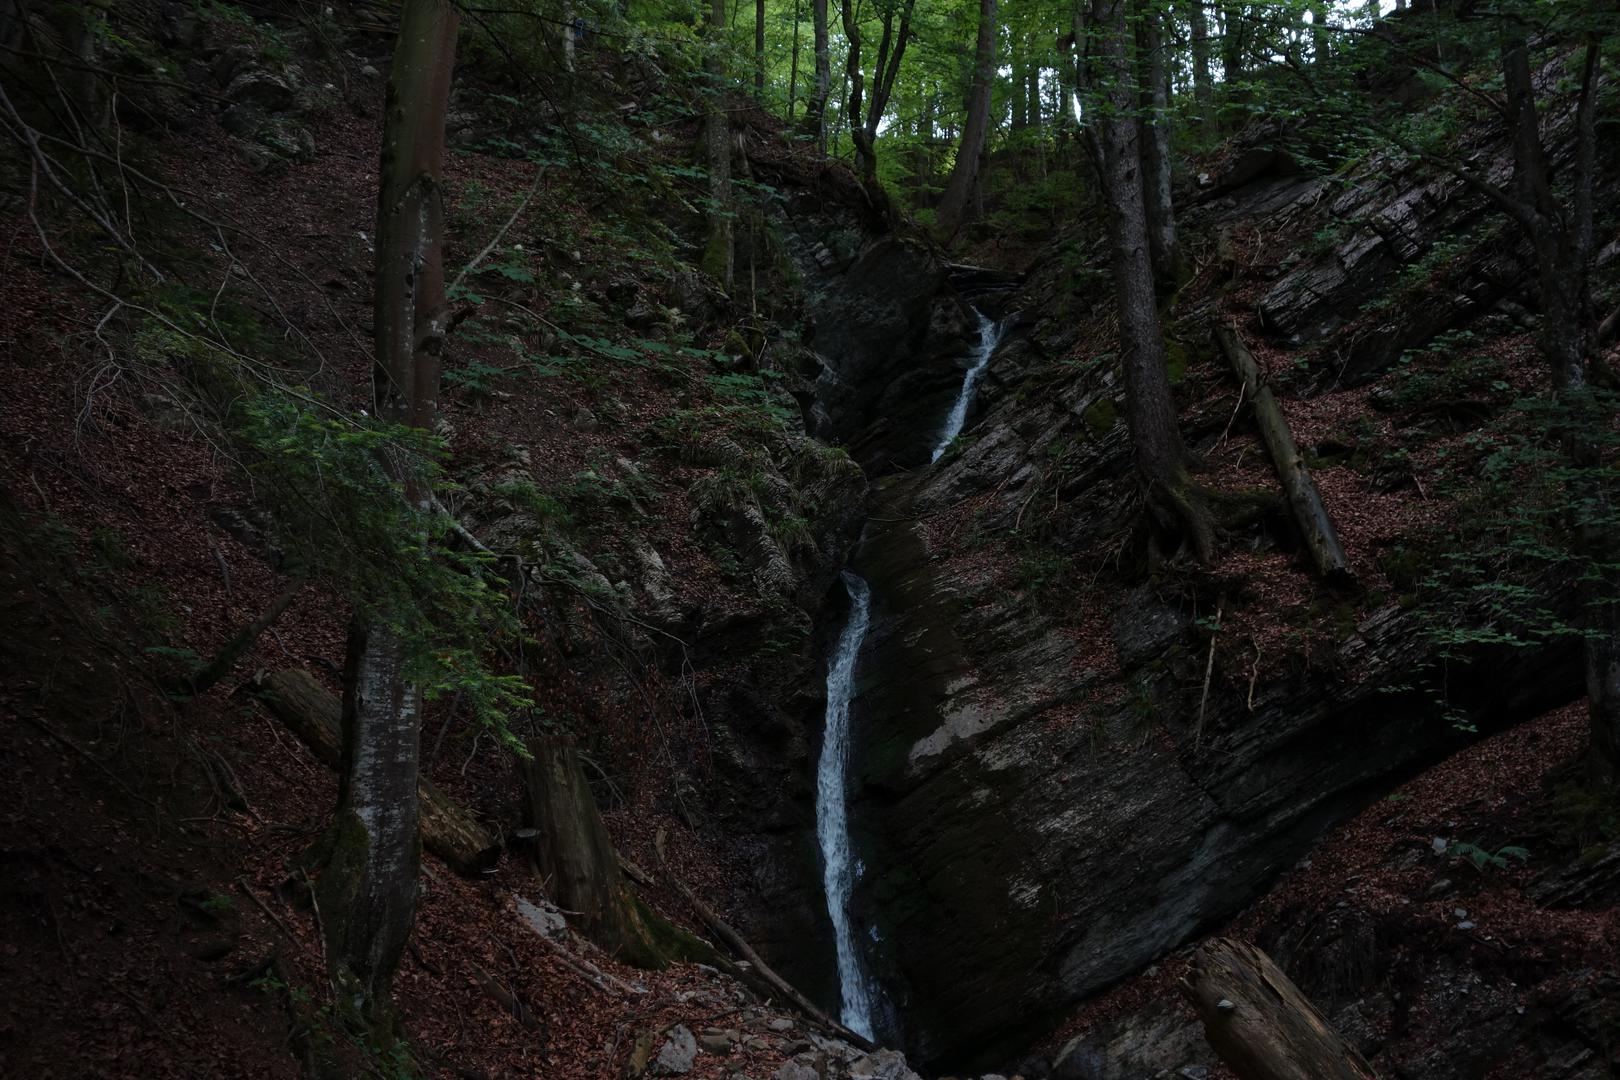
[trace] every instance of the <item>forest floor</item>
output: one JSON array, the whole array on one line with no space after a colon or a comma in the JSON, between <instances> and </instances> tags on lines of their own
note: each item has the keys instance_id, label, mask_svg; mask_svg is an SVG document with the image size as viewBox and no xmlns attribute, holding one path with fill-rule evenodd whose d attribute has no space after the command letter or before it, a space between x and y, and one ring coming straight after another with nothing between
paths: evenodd
<instances>
[{"instance_id":1,"label":"forest floor","mask_svg":"<svg viewBox=\"0 0 1620 1080\"><path fill-rule=\"evenodd\" d=\"M165 679L190 657L210 657L289 583L266 562L249 489L227 453L167 395L165 382L97 338L108 303L68 287L42 251L25 205L0 211L0 273L8 293L0 324L10 390L0 405L3 606L0 634L3 811L0 900L0 1073L46 1077L295 1077L310 1045L344 1037L329 1017L319 919L296 867L336 804L336 778L254 701L254 673L305 666L335 690L348 616L343 603L312 584L210 694L177 700ZM519 917L517 898L537 894L532 868L509 855L488 877L465 881L427 857L416 931L394 989L422 1068L447 1077L619 1078L644 1035L655 1053L672 1025L739 1034L730 1050L699 1053L690 1076L765 1075L808 1045L782 1012L748 1003L732 981L696 964L651 973L624 968L576 940L548 944ZM369 381L369 262L384 57L343 53L320 72L345 88L344 100L305 119L316 153L270 173L236 148L206 94L181 103L162 129L144 131L142 167L235 240L229 259L188 230L164 243L196 242L209 276L248 277L276 298L284 332L313 363L302 375L338 401L359 405ZM512 379L448 392L444 409L464 474L492 465L521 442L541 484L558 488L602 460L646 461L645 426L694 394L632 368L615 385ZM724 912L732 877L686 823L655 809L670 779L661 760L621 782L637 803L608 803L607 818L623 851L650 867L653 832L670 833L669 865ZM515 220L511 237L594 293L625 264L589 248L601 187L573 182L556 185ZM457 722L441 705L429 711L424 742L433 779L490 822L515 821L516 784L496 742ZM452 267L466 263L536 180L536 165L485 153L451 154ZM682 483L669 483L648 518L682 591L704 595L720 588L708 559L692 545ZM701 738L645 714L619 716L626 759L649 757L653 737L701 756ZM600 717L611 695L555 655L544 704L564 714L588 701ZM685 904L663 883L648 898L678 919ZM460 350L456 370L475 369L490 349ZM57 235L55 249L72 262L82 237ZM601 982L581 974L574 952L609 975ZM617 411L600 427L579 420L592 409Z\"/></svg>"},{"instance_id":2,"label":"forest floor","mask_svg":"<svg viewBox=\"0 0 1620 1080\"><path fill-rule=\"evenodd\" d=\"M1407 782L1329 832L1254 905L1207 937L1232 936L1266 947L1329 1014L1383 984L1401 1006L1398 1017L1348 1032L1377 1066L1396 1076L1421 1076L1423 1060L1450 1035L1479 1023L1504 1024L1492 1011L1548 1011L1558 996L1544 979L1567 991L1596 985L1620 965L1620 910L1584 909L1533 895L1536 882L1550 868L1577 863L1590 837L1568 797L1572 770L1586 744L1586 705L1581 701L1482 740ZM1150 1008L1171 1008L1187 1026L1198 1021L1178 990L1203 937L1172 952L1164 960L1081 1007L1046 1039L1048 1053ZM1504 1080L1527 1075L1541 1065L1527 1046L1483 1067L1483 1074ZM1454 997L1438 1001L1424 978L1437 967L1455 969ZM1520 988L1506 1002L1491 1001L1492 983ZM1215 1064L1211 1078L1230 1080L1230 1070Z\"/></svg>"}]
</instances>

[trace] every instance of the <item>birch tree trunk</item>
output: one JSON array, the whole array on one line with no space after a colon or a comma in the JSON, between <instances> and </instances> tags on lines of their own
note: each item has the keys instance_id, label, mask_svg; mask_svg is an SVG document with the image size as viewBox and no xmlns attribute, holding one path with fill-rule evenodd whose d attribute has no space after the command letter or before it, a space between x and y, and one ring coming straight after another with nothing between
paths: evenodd
<instances>
[{"instance_id":1,"label":"birch tree trunk","mask_svg":"<svg viewBox=\"0 0 1620 1080\"><path fill-rule=\"evenodd\" d=\"M955 236L965 219L978 183L980 166L988 136L992 87L996 70L997 0L980 0L979 24L975 49L975 65L962 137L954 164L937 211L936 221L940 234L947 239Z\"/></svg>"},{"instance_id":2,"label":"birch tree trunk","mask_svg":"<svg viewBox=\"0 0 1620 1080\"><path fill-rule=\"evenodd\" d=\"M408 680L408 646L391 627L386 611L357 616L350 632L342 713L343 739L338 807L325 844L326 860L317 884L328 961L341 1008L382 1043L391 1043L397 1032L390 1000L391 981L415 918L419 854L418 789L421 688ZM459 14L446 0L405 0L388 84L381 155L376 251L374 403L379 418L430 431L436 418L441 354L447 321L442 264L443 220L440 189L446 113L454 63ZM411 503L426 511L432 493L417 469L397 457L388 463Z\"/></svg>"}]
</instances>

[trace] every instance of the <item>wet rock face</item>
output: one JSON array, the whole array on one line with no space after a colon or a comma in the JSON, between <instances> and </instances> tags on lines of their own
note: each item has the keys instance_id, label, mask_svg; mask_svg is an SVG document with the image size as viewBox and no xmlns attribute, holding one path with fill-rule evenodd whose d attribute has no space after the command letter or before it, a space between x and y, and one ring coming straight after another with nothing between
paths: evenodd
<instances>
[{"instance_id":1,"label":"wet rock face","mask_svg":"<svg viewBox=\"0 0 1620 1080\"><path fill-rule=\"evenodd\" d=\"M1421 678L1426 649L1412 619L1393 606L1366 620L1319 670L1259 687L1251 711L1241 693L1212 693L1198 750L1197 703L1176 688L1198 687L1201 656L1183 613L1146 598L1135 607L1154 647L1137 653L1124 678L1143 689L1125 704L1066 723L1044 719L1049 706L1078 699L1103 679L1021 599L933 573L925 541L911 524L871 530L856 560L878 597L856 708L857 842L868 869L857 894L858 913L880 931L875 967L890 999L901 1002L908 1047L918 1060L942 1067L991 1063L1036 1035L1054 1012L1119 980L1235 913L1305 852L1321 831L1403 775L1456 747L1455 732L1430 718L1423 692L1386 693L1384 686ZM1466 703L1480 719L1526 716L1557 702L1578 679L1577 656L1568 650L1553 657L1502 657L1480 667ZM1333 679L1331 669L1362 672L1354 684ZM880 516L910 518L902 504Z\"/></svg>"},{"instance_id":2,"label":"wet rock face","mask_svg":"<svg viewBox=\"0 0 1620 1080\"><path fill-rule=\"evenodd\" d=\"M967 311L946 291L947 269L928 249L912 241L887 236L869 245L843 273L814 275L807 290L807 308L815 330L810 342L824 365L816 381L811 421L812 433L831 442L850 444L854 457L870 472L885 471L893 465L926 462L933 434L961 382L961 364L972 333Z\"/></svg>"},{"instance_id":3,"label":"wet rock face","mask_svg":"<svg viewBox=\"0 0 1620 1080\"><path fill-rule=\"evenodd\" d=\"M1116 982L1236 913L1300 857L1326 828L1401 778L1458 746L1457 734L1431 716L1427 649L1415 620L1393 604L1347 631L1335 654L1314 657L1310 669L1245 692L1215 688L1197 734L1204 643L1181 596L1144 587L1119 608L1109 629L1122 672L1082 653L1028 595L964 576L947 560L960 536L934 550L920 517L987 492L986 528L1009 528L1040 477L1043 450L1060 434L1081 444L1071 459L1073 487L1097 512L1081 516L1073 543L1120 531L1130 482L1129 456L1110 366L1097 364L1033 401L1005 393L1026 366L1068 348L1059 318L1046 318L1008 345L988 373L985 407L964 448L924 471L884 483L853 565L873 585L873 621L854 703L851 807L855 844L867 869L854 898L858 920L877 929L871 967L903 1021L902 1035L914 1061L944 1070L1012 1060L1063 1008ZM1476 668L1458 705L1486 724L1521 718L1558 702L1579 680L1575 653L1495 657ZM1015 305L1035 311L1048 285L1038 276ZM1080 719L1051 719L1083 701Z\"/></svg>"}]
</instances>

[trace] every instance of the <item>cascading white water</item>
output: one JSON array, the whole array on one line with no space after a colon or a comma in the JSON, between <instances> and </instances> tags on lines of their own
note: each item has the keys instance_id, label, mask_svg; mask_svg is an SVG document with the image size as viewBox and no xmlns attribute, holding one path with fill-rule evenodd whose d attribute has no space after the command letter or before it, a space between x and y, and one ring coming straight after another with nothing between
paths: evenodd
<instances>
[{"instance_id":1,"label":"cascading white water","mask_svg":"<svg viewBox=\"0 0 1620 1080\"><path fill-rule=\"evenodd\" d=\"M846 1027L870 1039L873 1035L871 994L862 963L858 940L850 919L849 906L855 875L846 808L846 775L850 747L849 714L857 658L869 624L870 589L865 581L847 569L842 576L850 601L849 616L829 665L824 735L818 771L816 816L818 837L823 858L825 894L834 931L841 992L841 1020Z\"/></svg>"},{"instance_id":2,"label":"cascading white water","mask_svg":"<svg viewBox=\"0 0 1620 1080\"><path fill-rule=\"evenodd\" d=\"M979 345L973 362L966 374L959 394L948 416L939 440L931 456L931 463L937 462L960 432L965 422L977 383L990 361L1000 341L1002 334L1002 323L988 317L975 308L974 312L979 320Z\"/></svg>"}]
</instances>

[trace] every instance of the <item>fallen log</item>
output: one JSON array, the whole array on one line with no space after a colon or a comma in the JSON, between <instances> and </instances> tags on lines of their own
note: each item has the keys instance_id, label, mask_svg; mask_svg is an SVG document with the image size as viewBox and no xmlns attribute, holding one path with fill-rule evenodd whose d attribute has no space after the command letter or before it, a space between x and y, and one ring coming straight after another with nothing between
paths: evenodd
<instances>
[{"instance_id":1,"label":"fallen log","mask_svg":"<svg viewBox=\"0 0 1620 1080\"><path fill-rule=\"evenodd\" d=\"M1318 574L1326 580L1346 580L1350 577L1348 561L1316 485L1298 449L1281 408L1263 378L1257 360L1230 327L1216 325L1214 339L1239 380L1241 392L1251 401L1259 428Z\"/></svg>"},{"instance_id":2,"label":"fallen log","mask_svg":"<svg viewBox=\"0 0 1620 1080\"><path fill-rule=\"evenodd\" d=\"M262 677L257 688L270 711L288 727L319 761L335 771L341 762L341 702L304 669L289 669ZM493 867L499 855L499 842L466 808L455 802L424 777L418 783L422 846L463 876L477 876Z\"/></svg>"},{"instance_id":3,"label":"fallen log","mask_svg":"<svg viewBox=\"0 0 1620 1080\"><path fill-rule=\"evenodd\" d=\"M1378 1080L1367 1061L1329 1025L1325 1018L1261 949L1238 940L1219 938L1206 943L1198 951L1180 987L1203 1023L1207 1041L1240 1080Z\"/></svg>"},{"instance_id":4,"label":"fallen log","mask_svg":"<svg viewBox=\"0 0 1620 1080\"><path fill-rule=\"evenodd\" d=\"M874 1043L830 1017L772 969L738 933L704 902L670 868L665 857L665 833L661 828L656 837L655 846L664 871L671 883L703 921L723 941L750 966L753 973L810 1019L850 1044L869 1052L878 1049Z\"/></svg>"}]
</instances>

